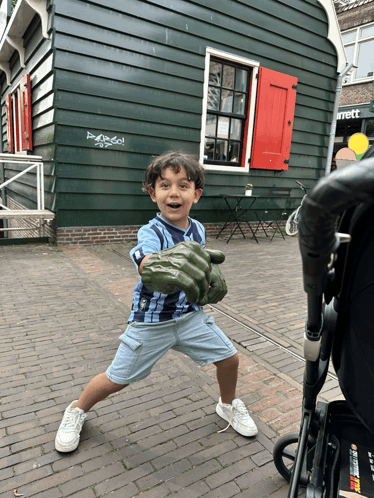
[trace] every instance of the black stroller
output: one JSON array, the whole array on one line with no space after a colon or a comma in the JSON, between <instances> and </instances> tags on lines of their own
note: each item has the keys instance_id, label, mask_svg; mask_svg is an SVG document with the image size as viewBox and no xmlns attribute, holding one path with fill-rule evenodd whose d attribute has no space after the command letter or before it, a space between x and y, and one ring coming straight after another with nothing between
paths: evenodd
<instances>
[{"instance_id":1,"label":"black stroller","mask_svg":"<svg viewBox=\"0 0 374 498\"><path fill-rule=\"evenodd\" d=\"M275 445L273 453L275 465L283 477L290 481L288 498L296 498L299 492L299 486L304 486L307 498L369 497L374 498L374 157L369 157L346 168L334 172L320 180L304 200L299 227L299 242L303 265L304 288L308 301L308 313L304 338L304 356L306 360L303 387L302 419L299 433L286 434ZM330 355L345 400L327 403L317 402L317 397L326 379Z\"/></svg>"}]
</instances>

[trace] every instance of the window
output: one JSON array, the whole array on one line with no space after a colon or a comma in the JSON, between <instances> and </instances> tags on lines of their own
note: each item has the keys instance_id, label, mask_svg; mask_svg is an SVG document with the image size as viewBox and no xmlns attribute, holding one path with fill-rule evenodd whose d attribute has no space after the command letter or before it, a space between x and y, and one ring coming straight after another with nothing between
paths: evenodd
<instances>
[{"instance_id":1,"label":"window","mask_svg":"<svg viewBox=\"0 0 374 498\"><path fill-rule=\"evenodd\" d=\"M362 131L362 120L350 120L342 122L338 121L335 134L334 143L334 153L335 153L342 148L347 147L349 139L354 133L358 133Z\"/></svg>"},{"instance_id":2,"label":"window","mask_svg":"<svg viewBox=\"0 0 374 498\"><path fill-rule=\"evenodd\" d=\"M206 58L200 153L200 159L207 169L219 171L249 171L249 168L254 169L287 170L289 157L296 95L297 78L286 75L264 68L260 68L257 62L217 50L208 48Z\"/></svg>"},{"instance_id":3,"label":"window","mask_svg":"<svg viewBox=\"0 0 374 498\"><path fill-rule=\"evenodd\" d=\"M354 63L357 67L350 75L346 77L344 83L346 84L358 81L372 80L374 73L374 60L372 56L374 52L374 24L359 27L342 33L342 37L348 61Z\"/></svg>"},{"instance_id":4,"label":"window","mask_svg":"<svg viewBox=\"0 0 374 498\"><path fill-rule=\"evenodd\" d=\"M28 150L32 150L32 134L31 111L31 96L30 75L28 74L21 79L20 83L12 92L7 95L6 100L7 133L8 147L8 152L17 153Z\"/></svg>"},{"instance_id":5,"label":"window","mask_svg":"<svg viewBox=\"0 0 374 498\"><path fill-rule=\"evenodd\" d=\"M250 68L211 57L210 59L207 104L204 152L204 163L209 164L215 164L240 166L243 148L243 139L248 103L248 91L250 76Z\"/></svg>"},{"instance_id":6,"label":"window","mask_svg":"<svg viewBox=\"0 0 374 498\"><path fill-rule=\"evenodd\" d=\"M366 122L366 135L369 139L370 142L374 137L374 119L367 119Z\"/></svg>"}]
</instances>

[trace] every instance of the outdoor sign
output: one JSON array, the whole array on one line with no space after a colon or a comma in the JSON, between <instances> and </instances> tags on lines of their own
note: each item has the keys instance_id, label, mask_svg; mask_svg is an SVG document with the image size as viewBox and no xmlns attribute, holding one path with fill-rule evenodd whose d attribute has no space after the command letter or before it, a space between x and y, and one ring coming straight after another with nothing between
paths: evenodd
<instances>
[{"instance_id":1,"label":"outdoor sign","mask_svg":"<svg viewBox=\"0 0 374 498\"><path fill-rule=\"evenodd\" d=\"M361 110L359 109L353 109L349 111L346 111L338 112L337 117L338 120L343 119L352 119L359 118Z\"/></svg>"}]
</instances>

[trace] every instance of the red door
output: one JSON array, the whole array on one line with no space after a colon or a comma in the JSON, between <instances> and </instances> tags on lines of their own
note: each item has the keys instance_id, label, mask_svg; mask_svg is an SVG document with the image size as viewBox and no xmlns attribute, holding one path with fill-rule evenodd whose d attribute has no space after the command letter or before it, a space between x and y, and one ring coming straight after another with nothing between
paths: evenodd
<instances>
[{"instance_id":1,"label":"red door","mask_svg":"<svg viewBox=\"0 0 374 498\"><path fill-rule=\"evenodd\" d=\"M260 67L257 97L254 133L253 138L252 155L250 163L251 168L259 169L280 170L287 170L291 143L294 114L296 96L297 78Z\"/></svg>"}]
</instances>

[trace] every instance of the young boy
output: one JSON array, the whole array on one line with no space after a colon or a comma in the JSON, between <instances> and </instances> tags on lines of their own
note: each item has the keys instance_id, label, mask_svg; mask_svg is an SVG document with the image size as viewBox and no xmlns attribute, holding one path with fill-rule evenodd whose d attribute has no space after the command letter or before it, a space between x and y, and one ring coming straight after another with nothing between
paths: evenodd
<instances>
[{"instance_id":1,"label":"young boy","mask_svg":"<svg viewBox=\"0 0 374 498\"><path fill-rule=\"evenodd\" d=\"M145 378L149 375L154 364L170 349L182 352L202 367L213 362L217 368L217 376L220 392L220 398L216 408L217 414L228 422L236 431L245 436L257 435L257 429L243 402L235 397L239 359L235 348L226 336L202 310L201 305L221 300L227 291L224 279L216 263L221 263L224 259L222 252L205 249L205 230L202 224L189 218L190 209L200 198L204 184L204 169L193 156L177 152L171 152L158 157L150 165L146 171L143 188L157 205L161 213L138 231L138 245L129 252L141 276L141 280L134 289L133 304L126 331L120 338L121 343L113 362L107 370L93 378L86 387L78 400L72 402L66 409L55 439L55 448L61 452L70 452L78 447L82 427L88 411L98 402L134 382Z\"/></svg>"}]
</instances>

